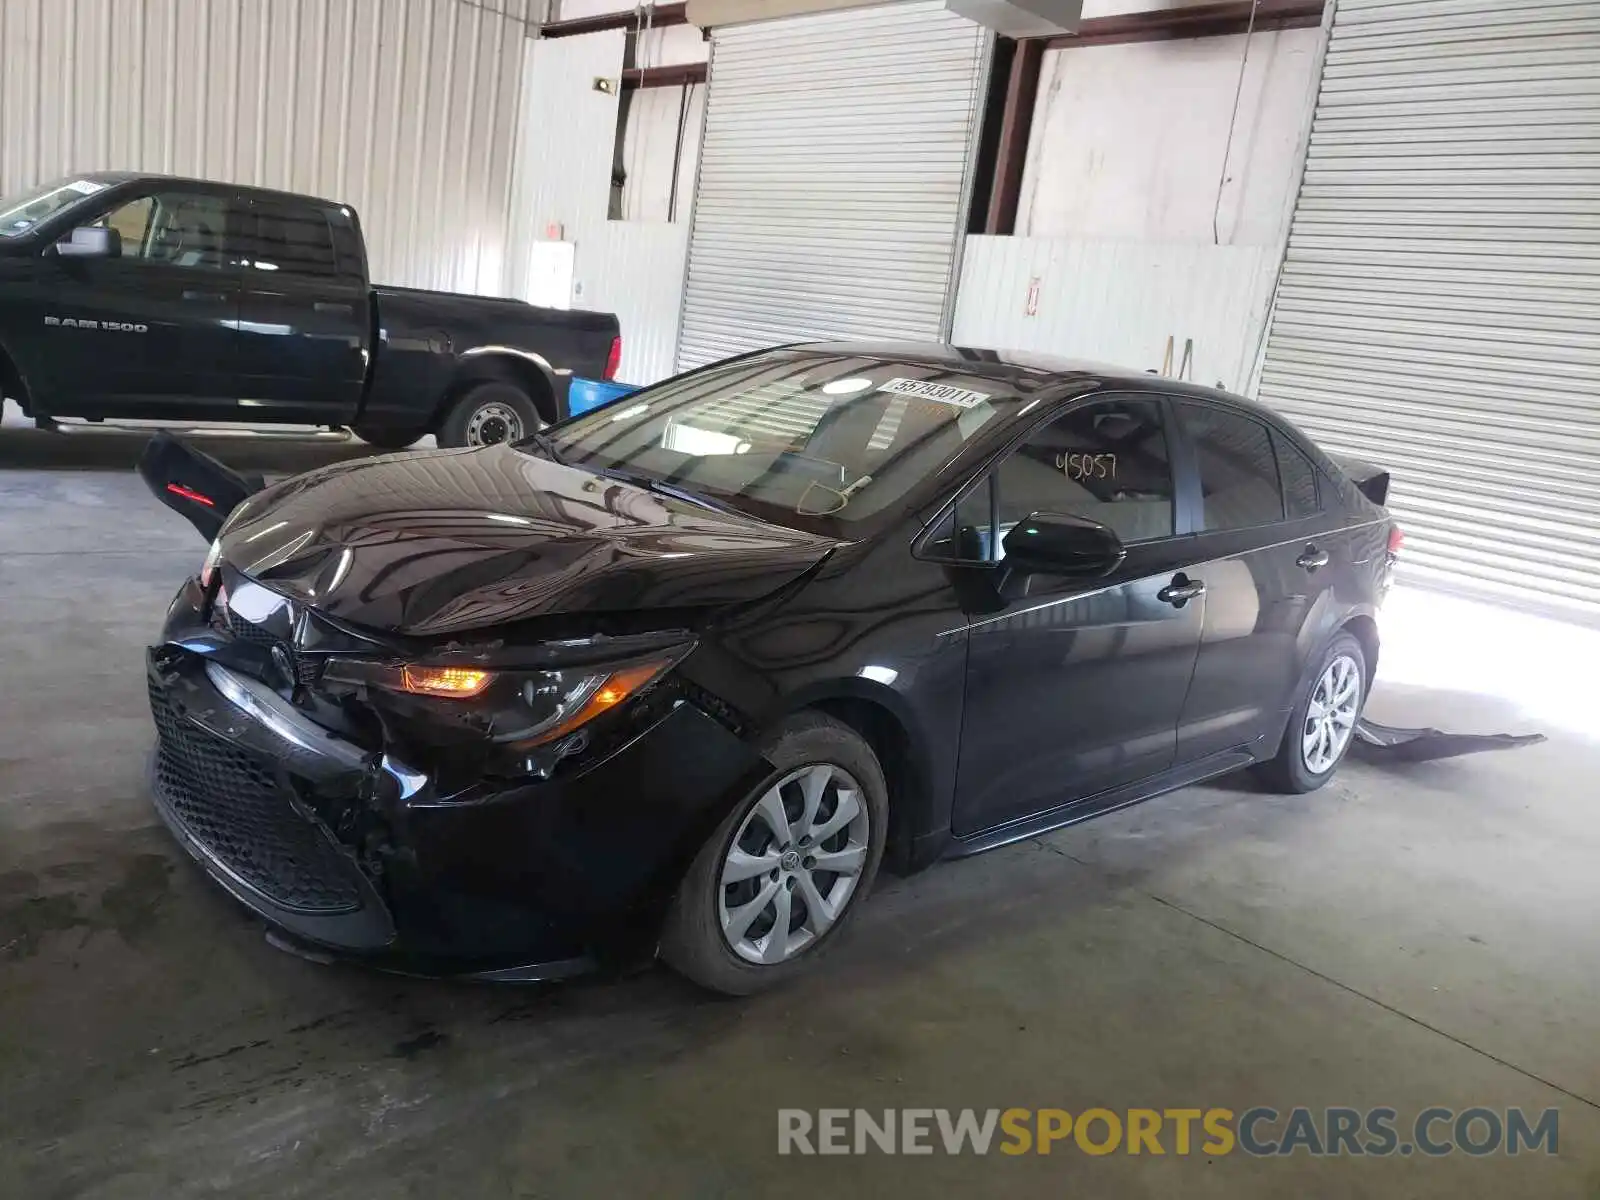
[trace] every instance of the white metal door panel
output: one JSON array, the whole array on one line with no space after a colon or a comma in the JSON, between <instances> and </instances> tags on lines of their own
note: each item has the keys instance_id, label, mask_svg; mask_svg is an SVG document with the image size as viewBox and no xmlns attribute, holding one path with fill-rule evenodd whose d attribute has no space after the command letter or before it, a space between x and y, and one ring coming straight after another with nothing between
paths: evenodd
<instances>
[{"instance_id":1,"label":"white metal door panel","mask_svg":"<svg viewBox=\"0 0 1600 1200\"><path fill-rule=\"evenodd\" d=\"M694 207L678 362L681 369L763 346L812 338L849 337L941 339L946 333L990 48L988 32L932 3L897 4L728 27L715 31L701 160Z\"/></svg>"},{"instance_id":2,"label":"white metal door panel","mask_svg":"<svg viewBox=\"0 0 1600 1200\"><path fill-rule=\"evenodd\" d=\"M618 92L627 32L617 29L558 39L530 39L526 44L523 90L511 191L509 288L511 295L530 299L537 274L538 243L548 240L581 242L585 233L607 217L618 115ZM608 91L596 87L597 79L613 81ZM569 291L558 306L571 306Z\"/></svg>"},{"instance_id":3,"label":"white metal door panel","mask_svg":"<svg viewBox=\"0 0 1600 1200\"><path fill-rule=\"evenodd\" d=\"M1393 469L1392 508L1407 534L1406 569L1416 579L1600 618L1600 6L1588 0L1338 0L1306 163L1263 366L1260 396L1299 423L1329 451L1354 453Z\"/></svg>"}]
</instances>

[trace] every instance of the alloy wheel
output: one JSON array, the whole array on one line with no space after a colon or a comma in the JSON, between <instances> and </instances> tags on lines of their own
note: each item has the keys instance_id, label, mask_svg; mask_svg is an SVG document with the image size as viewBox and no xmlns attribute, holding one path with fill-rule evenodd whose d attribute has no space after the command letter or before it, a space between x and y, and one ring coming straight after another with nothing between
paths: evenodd
<instances>
[{"instance_id":1,"label":"alloy wheel","mask_svg":"<svg viewBox=\"0 0 1600 1200\"><path fill-rule=\"evenodd\" d=\"M726 851L718 882L718 913L724 938L736 955L750 963L772 965L792 958L820 939L845 911L866 867L870 843L870 818L858 782L841 768L830 764L812 764L787 773L764 793L741 822Z\"/></svg>"},{"instance_id":2,"label":"alloy wheel","mask_svg":"<svg viewBox=\"0 0 1600 1200\"><path fill-rule=\"evenodd\" d=\"M1313 689L1302 730L1302 755L1306 769L1316 776L1325 773L1337 763L1352 735L1359 714L1361 695L1361 668L1350 656L1340 655L1328 664Z\"/></svg>"},{"instance_id":3,"label":"alloy wheel","mask_svg":"<svg viewBox=\"0 0 1600 1200\"><path fill-rule=\"evenodd\" d=\"M477 408L470 417L466 431L466 443L470 446L485 446L521 440L525 434L521 416L510 406L491 400Z\"/></svg>"}]
</instances>

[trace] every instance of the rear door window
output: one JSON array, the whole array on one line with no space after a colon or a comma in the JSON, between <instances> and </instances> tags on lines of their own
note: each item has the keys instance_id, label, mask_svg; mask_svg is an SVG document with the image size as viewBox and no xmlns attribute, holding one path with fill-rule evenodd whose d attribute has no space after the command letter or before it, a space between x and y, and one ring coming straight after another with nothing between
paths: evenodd
<instances>
[{"instance_id":1,"label":"rear door window","mask_svg":"<svg viewBox=\"0 0 1600 1200\"><path fill-rule=\"evenodd\" d=\"M339 274L332 233L327 219L320 207L268 200L252 201L253 226L246 265L260 271L290 275L330 278Z\"/></svg>"},{"instance_id":2,"label":"rear door window","mask_svg":"<svg viewBox=\"0 0 1600 1200\"><path fill-rule=\"evenodd\" d=\"M1209 532L1245 529L1281 522L1284 518L1284 501L1280 485L1277 459L1267 426L1231 409L1180 400L1175 404L1180 420L1196 452L1202 504L1202 530Z\"/></svg>"}]
</instances>

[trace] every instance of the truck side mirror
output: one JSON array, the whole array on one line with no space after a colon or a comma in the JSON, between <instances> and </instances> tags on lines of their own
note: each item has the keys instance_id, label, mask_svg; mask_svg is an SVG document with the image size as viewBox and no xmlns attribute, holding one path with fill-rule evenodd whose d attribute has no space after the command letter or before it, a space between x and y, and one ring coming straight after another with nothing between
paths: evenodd
<instances>
[{"instance_id":1,"label":"truck side mirror","mask_svg":"<svg viewBox=\"0 0 1600 1200\"><path fill-rule=\"evenodd\" d=\"M68 237L56 243L54 249L57 256L79 258L100 258L121 257L121 236L116 230L103 226L81 226L73 229Z\"/></svg>"}]
</instances>

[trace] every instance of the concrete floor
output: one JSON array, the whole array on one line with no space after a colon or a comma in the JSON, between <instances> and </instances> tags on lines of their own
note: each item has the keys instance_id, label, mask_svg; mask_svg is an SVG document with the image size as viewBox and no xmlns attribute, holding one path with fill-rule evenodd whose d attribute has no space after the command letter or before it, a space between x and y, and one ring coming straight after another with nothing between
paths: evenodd
<instances>
[{"instance_id":1,"label":"concrete floor","mask_svg":"<svg viewBox=\"0 0 1600 1200\"><path fill-rule=\"evenodd\" d=\"M939 1194L1146 1196L1600 1197L1600 822L1594 814L1600 745L1536 703L1548 690L1506 683L1530 655L1465 643L1411 596L1409 642L1389 641L1394 661L1426 679L1434 661L1516 700L1383 681L1373 715L1484 730L1546 728L1551 742L1531 749L1400 769L1351 762L1327 790L1295 800L1256 794L1237 780L1196 788L1029 843L885 884L825 969L792 989L744 1003L709 1000L661 970L618 983L511 989L392 979L288 958L183 858L148 810L140 778L150 734L140 656L173 589L203 553L196 535L145 495L131 469L140 440L103 432L53 436L7 427L0 440L0 1197L437 1197L441 1196ZM1392 1106L1407 1120L1427 1105L1560 1108L1560 1155L1378 1159L1086 1156L1067 1145L1048 1157L778 1157L778 1107L1252 1107ZM225 442L220 453L243 467L298 470L362 448ZM1571 678L1584 668L1565 653L1554 658Z\"/></svg>"}]
</instances>

